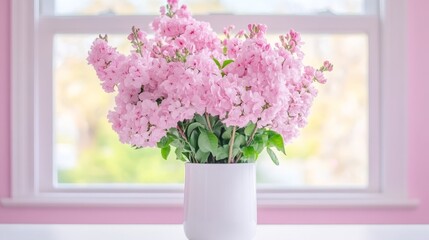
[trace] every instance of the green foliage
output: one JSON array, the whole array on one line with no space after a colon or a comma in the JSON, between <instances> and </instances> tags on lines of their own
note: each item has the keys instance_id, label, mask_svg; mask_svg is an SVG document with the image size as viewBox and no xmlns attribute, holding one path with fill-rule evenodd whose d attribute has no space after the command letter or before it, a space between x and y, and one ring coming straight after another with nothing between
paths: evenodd
<instances>
[{"instance_id":1,"label":"green foliage","mask_svg":"<svg viewBox=\"0 0 429 240\"><path fill-rule=\"evenodd\" d=\"M279 165L279 161L275 153L269 148L267 148L267 152L269 155L272 161L277 165Z\"/></svg>"},{"instance_id":2,"label":"green foliage","mask_svg":"<svg viewBox=\"0 0 429 240\"><path fill-rule=\"evenodd\" d=\"M199 149L196 154L195 157L200 163L206 163L210 154L210 152L205 152L200 149Z\"/></svg>"},{"instance_id":3,"label":"green foliage","mask_svg":"<svg viewBox=\"0 0 429 240\"><path fill-rule=\"evenodd\" d=\"M209 152L213 154L215 154L217 150L218 146L218 139L215 134L204 129L202 129L198 139L198 145L201 151L205 152Z\"/></svg>"},{"instance_id":4,"label":"green foliage","mask_svg":"<svg viewBox=\"0 0 429 240\"><path fill-rule=\"evenodd\" d=\"M226 145L219 147L216 152L215 157L217 159L223 161L221 160L226 160L228 157L229 145Z\"/></svg>"},{"instance_id":5,"label":"green foliage","mask_svg":"<svg viewBox=\"0 0 429 240\"><path fill-rule=\"evenodd\" d=\"M234 60L230 59L226 60L225 60L222 65L221 69L223 69L230 64L234 62Z\"/></svg>"},{"instance_id":6,"label":"green foliage","mask_svg":"<svg viewBox=\"0 0 429 240\"><path fill-rule=\"evenodd\" d=\"M213 60L221 72L222 77L226 75L223 70L226 67L230 64L234 62L234 60L230 59L224 60L222 64L220 63L218 59L214 58L213 59Z\"/></svg>"},{"instance_id":7,"label":"green foliage","mask_svg":"<svg viewBox=\"0 0 429 240\"><path fill-rule=\"evenodd\" d=\"M283 139L281 135L273 131L269 130L268 132L267 130L268 136L268 147L273 147L278 148L276 149L280 151L285 154L286 154L285 151L284 143Z\"/></svg>"},{"instance_id":8,"label":"green foliage","mask_svg":"<svg viewBox=\"0 0 429 240\"><path fill-rule=\"evenodd\" d=\"M244 131L245 135L249 137L251 136L256 127L256 124L252 123L250 123L245 127Z\"/></svg>"},{"instance_id":9,"label":"green foliage","mask_svg":"<svg viewBox=\"0 0 429 240\"><path fill-rule=\"evenodd\" d=\"M222 69L221 65L219 61L220 60L218 60L215 58L213 58L214 62L215 62L219 69Z\"/></svg>"},{"instance_id":10,"label":"green foliage","mask_svg":"<svg viewBox=\"0 0 429 240\"><path fill-rule=\"evenodd\" d=\"M204 125L198 122L195 122L191 123L188 127L186 131L186 132L189 137L191 133L192 135L192 131L199 127L203 128L204 126Z\"/></svg>"},{"instance_id":11,"label":"green foliage","mask_svg":"<svg viewBox=\"0 0 429 240\"><path fill-rule=\"evenodd\" d=\"M184 153L184 148L182 147L178 148L176 148L175 152L177 160L186 161L186 159Z\"/></svg>"},{"instance_id":12,"label":"green foliage","mask_svg":"<svg viewBox=\"0 0 429 240\"><path fill-rule=\"evenodd\" d=\"M162 157L165 159L168 157L172 147L174 147L177 160L199 163L227 163L230 156L233 158L233 162L252 162L256 161L263 150L266 149L269 155L275 164L279 164L278 158L270 148L275 148L281 152L285 153L284 142L282 136L276 132L265 128L258 128L257 123L250 123L243 128L238 128L228 127L216 116L204 115L204 116L196 114L193 119L179 123L177 128L170 129L165 137L163 137L157 145L161 150ZM228 65L232 61L228 61L223 64Z\"/></svg>"},{"instance_id":13,"label":"green foliage","mask_svg":"<svg viewBox=\"0 0 429 240\"><path fill-rule=\"evenodd\" d=\"M246 140L245 136L240 134L240 133L237 132L236 134L234 144L233 142L234 147L240 148L241 147L245 145L246 141Z\"/></svg>"},{"instance_id":14,"label":"green foliage","mask_svg":"<svg viewBox=\"0 0 429 240\"><path fill-rule=\"evenodd\" d=\"M243 151L243 157L249 161L252 162L256 161L258 156L258 152L255 150L253 146L246 146L248 147L244 147L242 151Z\"/></svg>"},{"instance_id":15,"label":"green foliage","mask_svg":"<svg viewBox=\"0 0 429 240\"><path fill-rule=\"evenodd\" d=\"M168 145L166 146L161 148L161 154L164 159L167 160L169 154L171 150L171 149L170 145Z\"/></svg>"},{"instance_id":16,"label":"green foliage","mask_svg":"<svg viewBox=\"0 0 429 240\"><path fill-rule=\"evenodd\" d=\"M221 136L223 138L221 139L229 140L231 138L232 128L233 127L230 127L226 128L226 129Z\"/></svg>"},{"instance_id":17,"label":"green foliage","mask_svg":"<svg viewBox=\"0 0 429 240\"><path fill-rule=\"evenodd\" d=\"M203 128L208 128L208 126L206 120L203 116L197 114L195 115L193 120L199 123L205 127Z\"/></svg>"}]
</instances>

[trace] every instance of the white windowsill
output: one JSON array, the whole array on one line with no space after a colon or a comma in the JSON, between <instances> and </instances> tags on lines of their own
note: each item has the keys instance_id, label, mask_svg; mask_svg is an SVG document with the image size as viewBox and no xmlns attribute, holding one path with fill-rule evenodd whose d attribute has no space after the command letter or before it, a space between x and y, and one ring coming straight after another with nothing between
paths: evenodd
<instances>
[{"instance_id":1,"label":"white windowsill","mask_svg":"<svg viewBox=\"0 0 429 240\"><path fill-rule=\"evenodd\" d=\"M4 225L0 224L1 239L27 240L38 239L73 240L77 239L82 240L98 239L109 240L125 239L129 240L146 239L163 239L186 240L182 225L150 225L146 224L142 225L131 224L109 225L70 225L50 224L46 225L24 224L8 224ZM368 240L377 239L400 240L424 240L429 239L429 225L337 225L258 225L255 240L267 239L272 240L294 239L307 240Z\"/></svg>"}]
</instances>

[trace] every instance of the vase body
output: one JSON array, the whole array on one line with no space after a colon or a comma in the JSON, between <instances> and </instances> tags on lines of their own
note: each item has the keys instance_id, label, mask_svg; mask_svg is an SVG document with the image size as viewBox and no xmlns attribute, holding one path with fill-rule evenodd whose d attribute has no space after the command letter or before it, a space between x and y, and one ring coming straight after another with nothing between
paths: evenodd
<instances>
[{"instance_id":1,"label":"vase body","mask_svg":"<svg viewBox=\"0 0 429 240\"><path fill-rule=\"evenodd\" d=\"M255 163L229 164L199 164L187 163L185 169L184 224L184 228L187 238L191 240L250 240L254 238L256 231L257 219L256 196L256 184Z\"/></svg>"}]
</instances>

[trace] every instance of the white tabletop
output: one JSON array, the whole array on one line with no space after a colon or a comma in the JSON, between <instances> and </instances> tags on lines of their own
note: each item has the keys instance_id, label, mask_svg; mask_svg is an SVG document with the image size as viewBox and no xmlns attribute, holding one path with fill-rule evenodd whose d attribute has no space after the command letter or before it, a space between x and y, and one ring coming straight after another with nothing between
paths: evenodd
<instances>
[{"instance_id":1,"label":"white tabletop","mask_svg":"<svg viewBox=\"0 0 429 240\"><path fill-rule=\"evenodd\" d=\"M38 225L0 224L0 240L96 240L100 239L105 240L186 240L183 231L182 225L50 225ZM255 240L429 240L429 225L259 225L257 231L257 236Z\"/></svg>"}]
</instances>

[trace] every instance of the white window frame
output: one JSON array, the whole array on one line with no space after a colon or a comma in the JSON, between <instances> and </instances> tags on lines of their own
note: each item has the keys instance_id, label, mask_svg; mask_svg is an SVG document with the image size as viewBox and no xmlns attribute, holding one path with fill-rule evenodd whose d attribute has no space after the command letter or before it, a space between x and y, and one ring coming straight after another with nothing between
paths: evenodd
<instances>
[{"instance_id":1,"label":"white window frame","mask_svg":"<svg viewBox=\"0 0 429 240\"><path fill-rule=\"evenodd\" d=\"M134 23L149 23L153 16L103 16L55 17L39 14L39 0L30 1L12 1L12 107L11 121L12 125L12 193L10 198L2 199L4 205L45 205L126 206L136 205L153 206L180 206L183 201L183 189L182 185L168 186L102 185L89 188L72 187L57 189L53 186L52 155L53 138L52 119L52 47L54 33L126 33ZM359 16L346 15L288 16L282 15L274 16L254 15L253 21L262 22L268 25L272 31L284 31L284 29L294 28L301 32L322 33L367 33L369 40L369 108L370 122L369 126L370 178L369 188L361 190L342 189L329 191L313 189L292 191L274 187L258 189L258 205L264 207L373 206L396 206L407 207L414 206L419 202L409 197L407 192L406 107L406 37L406 0L368 0L373 11L378 13ZM245 26L249 20L249 16L215 14L196 17L209 22L216 31L221 31L226 23L233 23L237 26ZM75 25L70 22L81 23Z\"/></svg>"}]
</instances>

